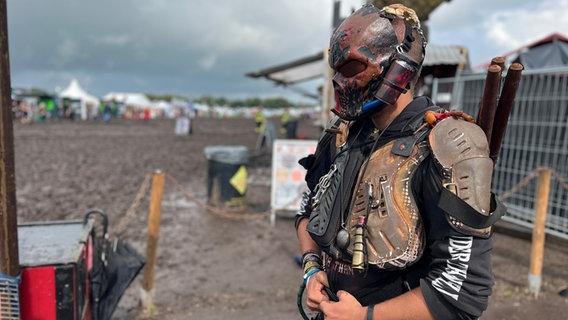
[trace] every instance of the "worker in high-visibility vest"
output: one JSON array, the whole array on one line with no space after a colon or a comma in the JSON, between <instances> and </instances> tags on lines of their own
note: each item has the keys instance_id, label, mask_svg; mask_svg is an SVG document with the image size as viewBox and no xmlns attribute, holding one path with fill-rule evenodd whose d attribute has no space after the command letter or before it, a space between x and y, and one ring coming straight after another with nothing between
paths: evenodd
<instances>
[{"instance_id":1,"label":"worker in high-visibility vest","mask_svg":"<svg viewBox=\"0 0 568 320\"><path fill-rule=\"evenodd\" d=\"M259 133L263 133L265 129L266 121L266 119L263 113L263 108L261 107L257 112L255 115L255 118L254 118L256 126L255 127L255 132Z\"/></svg>"},{"instance_id":2,"label":"worker in high-visibility vest","mask_svg":"<svg viewBox=\"0 0 568 320\"><path fill-rule=\"evenodd\" d=\"M281 125L280 132L283 137L287 137L287 129L288 123L290 120L290 115L288 109L286 109L283 113L280 118L280 123Z\"/></svg>"}]
</instances>

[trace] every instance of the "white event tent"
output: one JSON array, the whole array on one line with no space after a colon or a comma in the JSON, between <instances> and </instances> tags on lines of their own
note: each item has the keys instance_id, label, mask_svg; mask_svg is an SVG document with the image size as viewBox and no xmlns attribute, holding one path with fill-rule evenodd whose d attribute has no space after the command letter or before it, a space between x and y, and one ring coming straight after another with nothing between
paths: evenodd
<instances>
[{"instance_id":1,"label":"white event tent","mask_svg":"<svg viewBox=\"0 0 568 320\"><path fill-rule=\"evenodd\" d=\"M100 100L96 97L90 94L84 90L76 79L72 79L68 87L64 89L59 93L59 97L77 101L79 101L80 105L80 109L81 119L84 120L88 119L92 115L96 114Z\"/></svg>"},{"instance_id":2,"label":"white event tent","mask_svg":"<svg viewBox=\"0 0 568 320\"><path fill-rule=\"evenodd\" d=\"M136 108L140 110L148 109L152 109L153 105L152 101L143 93L119 92L110 92L103 96L103 101L113 101L121 105L119 108L119 113L125 113L128 108Z\"/></svg>"},{"instance_id":3,"label":"white event tent","mask_svg":"<svg viewBox=\"0 0 568 320\"><path fill-rule=\"evenodd\" d=\"M174 99L170 102L163 100L151 101L144 93L118 92L110 92L102 97L102 101L114 101L121 104L125 107L136 107L140 109L149 109L151 113L151 118L160 117L164 117L173 118L175 115L176 108L184 107L187 105L187 101L178 99Z\"/></svg>"},{"instance_id":4,"label":"white event tent","mask_svg":"<svg viewBox=\"0 0 568 320\"><path fill-rule=\"evenodd\" d=\"M143 108L151 107L152 103L145 94L141 93L114 92L111 92L103 96L103 101L114 101L125 105L138 107Z\"/></svg>"}]
</instances>

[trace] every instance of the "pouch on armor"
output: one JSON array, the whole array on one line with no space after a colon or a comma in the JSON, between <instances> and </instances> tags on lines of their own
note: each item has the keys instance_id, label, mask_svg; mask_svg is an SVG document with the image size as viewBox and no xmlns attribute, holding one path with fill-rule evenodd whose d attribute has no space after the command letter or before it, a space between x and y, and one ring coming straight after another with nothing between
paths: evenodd
<instances>
[{"instance_id":1,"label":"pouch on armor","mask_svg":"<svg viewBox=\"0 0 568 320\"><path fill-rule=\"evenodd\" d=\"M490 235L493 223L498 217L490 217L494 214L502 213L491 213L493 199L490 191L493 168L493 162L489 157L489 149L487 139L481 128L477 125L458 118L450 117L438 122L431 131L429 138L430 147L437 164L441 169L443 177L443 186L446 190L442 192L442 199L439 205L445 212L449 223L457 230L463 233L486 238ZM470 216L463 216L464 211ZM460 199L452 199L452 195ZM481 223L469 222L475 220Z\"/></svg>"}]
</instances>

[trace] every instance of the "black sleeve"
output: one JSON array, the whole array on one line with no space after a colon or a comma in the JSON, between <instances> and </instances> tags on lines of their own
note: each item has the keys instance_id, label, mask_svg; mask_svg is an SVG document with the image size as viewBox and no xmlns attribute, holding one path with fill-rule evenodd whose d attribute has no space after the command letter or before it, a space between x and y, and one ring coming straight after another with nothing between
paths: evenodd
<instances>
[{"instance_id":1,"label":"black sleeve","mask_svg":"<svg viewBox=\"0 0 568 320\"><path fill-rule=\"evenodd\" d=\"M493 246L492 237L486 239L460 233L450 226L444 213L437 205L441 187L441 177L430 156L423 164L419 175L421 188L419 199L423 199L419 204L425 224L428 241L429 270L426 276L421 281L421 286L427 305L436 319L477 319L487 307L494 282L490 254Z\"/></svg>"}]
</instances>

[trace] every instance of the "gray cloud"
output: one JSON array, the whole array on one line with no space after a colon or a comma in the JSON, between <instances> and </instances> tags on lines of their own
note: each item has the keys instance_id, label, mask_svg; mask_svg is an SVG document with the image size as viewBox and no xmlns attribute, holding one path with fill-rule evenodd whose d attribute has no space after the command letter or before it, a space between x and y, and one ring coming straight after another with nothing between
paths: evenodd
<instances>
[{"instance_id":1,"label":"gray cloud","mask_svg":"<svg viewBox=\"0 0 568 320\"><path fill-rule=\"evenodd\" d=\"M325 47L331 19L331 1L285 1L274 3L258 0L227 0L223 1L177 0L162 1L112 0L89 1L83 0L8 0L9 34L13 85L42 87L51 91L57 86L64 86L74 77L95 94L102 95L109 91L137 91L191 95L211 94L231 96L247 94L291 94L286 90L282 90L265 81L245 78L245 73L317 52Z\"/></svg>"},{"instance_id":2,"label":"gray cloud","mask_svg":"<svg viewBox=\"0 0 568 320\"><path fill-rule=\"evenodd\" d=\"M567 36L568 22L565 18L568 14L568 0L501 0L497 1L485 0L474 1L460 0L453 0L442 5L430 16L431 42L439 44L454 44L466 46L469 50L471 62L474 67L488 61L493 57L505 54L520 47L531 43L552 33L558 32Z\"/></svg>"},{"instance_id":3,"label":"gray cloud","mask_svg":"<svg viewBox=\"0 0 568 320\"><path fill-rule=\"evenodd\" d=\"M292 99L302 99L292 91L277 87L267 80L246 78L246 73L314 54L328 46L333 0L288 0L276 1L254 0L97 0L7 0L12 85L16 86L37 87L52 91L57 87L65 87L72 78L77 78L84 87L93 94L101 96L111 91L127 91L157 93L174 93L192 97L207 95L224 96L230 98L245 98L249 96L286 96ZM519 4L514 0L490 1L453 0L442 5L430 18L432 42L466 45L472 49L472 60L489 59L496 31L482 25L494 26L489 13L490 8L505 12L512 9L530 11L540 0L529 0ZM342 1L342 15L346 16L352 7L359 7L361 0ZM506 27L515 21L506 18L499 30L507 34L518 36ZM313 90L319 83L312 82L305 85Z\"/></svg>"}]
</instances>

